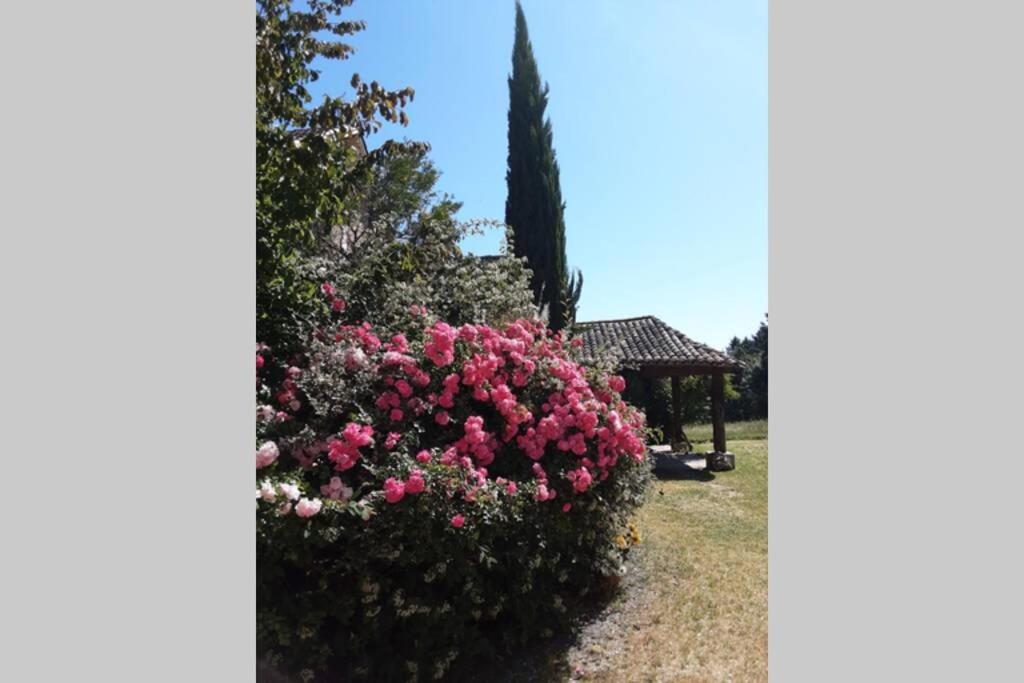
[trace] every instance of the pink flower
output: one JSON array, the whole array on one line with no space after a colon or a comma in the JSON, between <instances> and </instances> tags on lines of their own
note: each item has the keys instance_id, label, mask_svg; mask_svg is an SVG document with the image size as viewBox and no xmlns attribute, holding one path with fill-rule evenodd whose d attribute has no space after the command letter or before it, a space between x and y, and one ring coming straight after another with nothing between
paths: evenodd
<instances>
[{"instance_id":1,"label":"pink flower","mask_svg":"<svg viewBox=\"0 0 1024 683\"><path fill-rule=\"evenodd\" d=\"M372 443L373 428L369 425L360 425L356 423L349 423L338 438L331 441L328 445L328 459L333 463L338 471L344 471L354 466L361 456L359 449Z\"/></svg>"},{"instance_id":2,"label":"pink flower","mask_svg":"<svg viewBox=\"0 0 1024 683\"><path fill-rule=\"evenodd\" d=\"M261 485L259 492L260 498L266 502L275 502L276 498L276 493L273 484L270 482L265 480Z\"/></svg>"},{"instance_id":3,"label":"pink flower","mask_svg":"<svg viewBox=\"0 0 1024 683\"><path fill-rule=\"evenodd\" d=\"M439 322L427 331L431 338L424 346L424 355L438 366L443 367L451 364L454 360L454 344L457 337L457 331L445 323Z\"/></svg>"},{"instance_id":4,"label":"pink flower","mask_svg":"<svg viewBox=\"0 0 1024 683\"><path fill-rule=\"evenodd\" d=\"M449 414L445 411L440 411L434 416L435 421L438 425L445 426L450 422L450 418Z\"/></svg>"},{"instance_id":5,"label":"pink flower","mask_svg":"<svg viewBox=\"0 0 1024 683\"><path fill-rule=\"evenodd\" d=\"M409 383L405 379L401 379L395 382L395 387L398 392L402 398L407 398L412 395L413 391Z\"/></svg>"},{"instance_id":6,"label":"pink flower","mask_svg":"<svg viewBox=\"0 0 1024 683\"><path fill-rule=\"evenodd\" d=\"M333 500L347 500L352 497L353 491L350 487L346 486L338 476L333 476L328 485L323 485L320 489L322 494Z\"/></svg>"},{"instance_id":7,"label":"pink flower","mask_svg":"<svg viewBox=\"0 0 1024 683\"><path fill-rule=\"evenodd\" d=\"M300 498L301 494L296 484L292 483L282 483L280 486L281 491L287 499L294 501Z\"/></svg>"},{"instance_id":8,"label":"pink flower","mask_svg":"<svg viewBox=\"0 0 1024 683\"><path fill-rule=\"evenodd\" d=\"M451 519L451 525L456 528L461 528L465 525L465 520L464 516L460 514L455 514Z\"/></svg>"},{"instance_id":9,"label":"pink flower","mask_svg":"<svg viewBox=\"0 0 1024 683\"><path fill-rule=\"evenodd\" d=\"M267 441L258 448L256 455L256 469L265 467L271 464L277 460L279 456L279 450L277 445L272 441Z\"/></svg>"},{"instance_id":10,"label":"pink flower","mask_svg":"<svg viewBox=\"0 0 1024 683\"><path fill-rule=\"evenodd\" d=\"M510 495L514 495L517 491L517 484L513 481L509 481L506 490Z\"/></svg>"},{"instance_id":11,"label":"pink flower","mask_svg":"<svg viewBox=\"0 0 1024 683\"><path fill-rule=\"evenodd\" d=\"M396 408L391 410L390 415L391 421L396 422L403 420L404 415L403 411Z\"/></svg>"},{"instance_id":12,"label":"pink flower","mask_svg":"<svg viewBox=\"0 0 1024 683\"><path fill-rule=\"evenodd\" d=\"M367 356L361 348L352 346L345 350L343 357L343 361L347 370L355 370L365 368L368 362Z\"/></svg>"},{"instance_id":13,"label":"pink flower","mask_svg":"<svg viewBox=\"0 0 1024 683\"><path fill-rule=\"evenodd\" d=\"M405 482L404 487L405 492L409 494L419 494L425 489L425 482L423 478L423 473L418 469L412 471L408 480Z\"/></svg>"},{"instance_id":14,"label":"pink flower","mask_svg":"<svg viewBox=\"0 0 1024 683\"><path fill-rule=\"evenodd\" d=\"M584 492L588 489L592 482L593 478L589 471L585 468L579 468L581 469L569 471L566 476L572 481L574 490L578 493Z\"/></svg>"},{"instance_id":15,"label":"pink flower","mask_svg":"<svg viewBox=\"0 0 1024 683\"><path fill-rule=\"evenodd\" d=\"M386 501L391 504L396 504L405 496L405 485L400 481L392 477L386 480L384 485L385 497Z\"/></svg>"},{"instance_id":16,"label":"pink flower","mask_svg":"<svg viewBox=\"0 0 1024 683\"><path fill-rule=\"evenodd\" d=\"M346 303L343 299L337 298L332 301L331 306L332 310L336 312L343 312L346 308Z\"/></svg>"},{"instance_id":17,"label":"pink flower","mask_svg":"<svg viewBox=\"0 0 1024 683\"><path fill-rule=\"evenodd\" d=\"M608 378L608 386L614 391L620 393L625 390L626 385L625 380L620 376L612 376Z\"/></svg>"},{"instance_id":18,"label":"pink flower","mask_svg":"<svg viewBox=\"0 0 1024 683\"><path fill-rule=\"evenodd\" d=\"M401 437L401 434L396 432L389 432L385 441L385 446L388 450L392 450L397 444Z\"/></svg>"},{"instance_id":19,"label":"pink flower","mask_svg":"<svg viewBox=\"0 0 1024 683\"><path fill-rule=\"evenodd\" d=\"M569 512L572 506L571 504L567 503L562 507L562 512L565 513Z\"/></svg>"},{"instance_id":20,"label":"pink flower","mask_svg":"<svg viewBox=\"0 0 1024 683\"><path fill-rule=\"evenodd\" d=\"M321 285L321 291L327 296L333 296L334 290L333 286L329 283L326 282Z\"/></svg>"},{"instance_id":21,"label":"pink flower","mask_svg":"<svg viewBox=\"0 0 1024 683\"><path fill-rule=\"evenodd\" d=\"M417 461L421 463L427 463L431 461L432 457L429 451L425 450L422 450L415 456Z\"/></svg>"},{"instance_id":22,"label":"pink flower","mask_svg":"<svg viewBox=\"0 0 1024 683\"><path fill-rule=\"evenodd\" d=\"M322 500L314 498L313 500L304 497L295 505L295 512L300 517L307 518L315 515L321 510L322 504Z\"/></svg>"},{"instance_id":23,"label":"pink flower","mask_svg":"<svg viewBox=\"0 0 1024 683\"><path fill-rule=\"evenodd\" d=\"M257 354L256 357L256 366L257 370L261 369L264 365L264 359L261 355Z\"/></svg>"}]
</instances>

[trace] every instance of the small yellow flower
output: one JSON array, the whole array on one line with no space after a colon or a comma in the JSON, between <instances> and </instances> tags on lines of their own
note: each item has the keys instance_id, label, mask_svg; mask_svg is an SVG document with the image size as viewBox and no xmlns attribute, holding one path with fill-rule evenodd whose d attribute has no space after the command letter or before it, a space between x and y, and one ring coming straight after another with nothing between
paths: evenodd
<instances>
[{"instance_id":1,"label":"small yellow flower","mask_svg":"<svg viewBox=\"0 0 1024 683\"><path fill-rule=\"evenodd\" d=\"M617 535L614 540L620 549L626 549L627 545L624 535Z\"/></svg>"}]
</instances>

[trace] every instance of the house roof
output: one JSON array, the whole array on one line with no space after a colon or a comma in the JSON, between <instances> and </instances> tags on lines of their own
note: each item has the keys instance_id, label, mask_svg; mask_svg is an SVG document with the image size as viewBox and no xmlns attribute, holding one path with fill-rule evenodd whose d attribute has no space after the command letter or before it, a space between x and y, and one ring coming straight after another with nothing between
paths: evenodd
<instances>
[{"instance_id":1,"label":"house roof","mask_svg":"<svg viewBox=\"0 0 1024 683\"><path fill-rule=\"evenodd\" d=\"M743 368L739 362L722 352L695 341L653 316L644 316L634 318L577 323L576 334L583 339L583 356L592 359L599 350L603 349L616 355L623 366L632 368L655 367L695 370L711 370L718 369L735 372Z\"/></svg>"}]
</instances>

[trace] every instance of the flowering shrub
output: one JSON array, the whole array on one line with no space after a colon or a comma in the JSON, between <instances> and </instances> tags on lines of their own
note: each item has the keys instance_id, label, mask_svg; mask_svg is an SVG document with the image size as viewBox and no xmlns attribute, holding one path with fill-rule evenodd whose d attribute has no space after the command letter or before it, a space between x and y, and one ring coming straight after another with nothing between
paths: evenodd
<instances>
[{"instance_id":1,"label":"flowering shrub","mask_svg":"<svg viewBox=\"0 0 1024 683\"><path fill-rule=\"evenodd\" d=\"M303 357L279 359L267 347L258 347L257 475L258 641L260 650L279 668L309 678L330 669L331 679L422 680L441 678L459 660L552 631L565 621L566 604L591 590L597 577L618 573L629 516L642 497L651 470L645 459L642 415L621 401L622 379L574 362L575 342L567 343L535 321L519 320L499 329L483 325L449 326L418 306L411 308L404 332L380 334L368 324L337 324L317 330ZM324 296L339 300L329 285Z\"/></svg>"}]
</instances>

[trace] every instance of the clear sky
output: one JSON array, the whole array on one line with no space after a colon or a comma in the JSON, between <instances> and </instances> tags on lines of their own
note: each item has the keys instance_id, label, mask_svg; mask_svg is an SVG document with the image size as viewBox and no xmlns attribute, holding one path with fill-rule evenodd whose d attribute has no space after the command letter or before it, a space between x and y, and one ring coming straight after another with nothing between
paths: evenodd
<instances>
[{"instance_id":1,"label":"clear sky","mask_svg":"<svg viewBox=\"0 0 1024 683\"><path fill-rule=\"evenodd\" d=\"M583 271L585 281L578 316L581 321L653 314L697 340L723 349L732 337L752 335L767 310L767 0L522 0L541 77L550 84L549 106L564 198L568 263ZM407 129L389 125L367 142L372 148L388 137L427 141L442 177L438 187L464 204L460 217L504 219L508 89L514 26L514 0L356 0L347 17L367 20L367 30L351 38L357 52L349 61L326 64L319 87L345 94L353 71L388 88L412 86L416 92ZM465 241L468 252L497 253L501 235L493 232Z\"/></svg>"}]
</instances>

